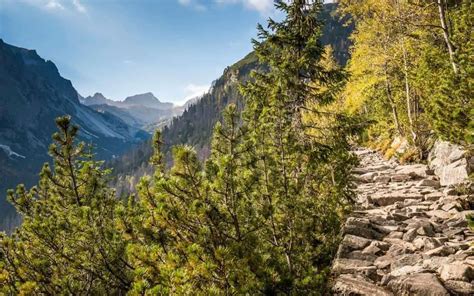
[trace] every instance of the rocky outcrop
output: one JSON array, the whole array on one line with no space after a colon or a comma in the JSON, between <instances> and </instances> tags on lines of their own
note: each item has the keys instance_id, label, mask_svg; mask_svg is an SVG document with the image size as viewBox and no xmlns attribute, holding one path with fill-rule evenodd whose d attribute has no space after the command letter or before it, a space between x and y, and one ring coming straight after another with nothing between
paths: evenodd
<instances>
[{"instance_id":1,"label":"rocky outcrop","mask_svg":"<svg viewBox=\"0 0 474 296\"><path fill-rule=\"evenodd\" d=\"M357 207L346 221L343 231L344 236L333 264L332 271L334 276L332 284L333 293L337 295L474 295L474 233L467 226L466 215L474 213L469 207L470 196L460 194L453 188L448 188L442 185L439 178L428 166L420 164L412 165L399 165L394 160L386 161L377 153L367 150L359 150L360 166L353 171L357 184Z\"/></svg>"},{"instance_id":2,"label":"rocky outcrop","mask_svg":"<svg viewBox=\"0 0 474 296\"><path fill-rule=\"evenodd\" d=\"M440 184L443 186L455 185L466 181L470 173L474 172L474 156L470 155L469 152L461 147L445 141L438 140L435 144L429 155L429 166L440 179Z\"/></svg>"}]
</instances>

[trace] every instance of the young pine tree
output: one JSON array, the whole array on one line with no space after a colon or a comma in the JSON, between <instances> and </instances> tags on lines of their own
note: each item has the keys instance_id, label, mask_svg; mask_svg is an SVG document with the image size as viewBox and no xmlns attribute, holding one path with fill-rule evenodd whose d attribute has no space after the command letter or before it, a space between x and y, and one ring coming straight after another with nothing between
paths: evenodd
<instances>
[{"instance_id":1,"label":"young pine tree","mask_svg":"<svg viewBox=\"0 0 474 296\"><path fill-rule=\"evenodd\" d=\"M231 105L224 113L224 124L217 124L214 133L212 154L204 169L200 164L195 153L191 148L184 146L174 147L174 164L169 173L164 172L161 151L161 143L159 131L155 136L155 153L151 160L156 169L153 179L145 178L141 182L138 196L140 216L133 224L135 235L129 251L130 256L136 268L133 291L138 293L218 295L227 294L257 293L262 285L255 274L263 264L257 254L258 239L255 233L259 226L252 203L252 187L255 182L255 177L250 169L252 160L240 157L249 147L241 144L245 134L240 126L240 117L235 106Z\"/></svg>"},{"instance_id":2,"label":"young pine tree","mask_svg":"<svg viewBox=\"0 0 474 296\"><path fill-rule=\"evenodd\" d=\"M56 120L59 131L53 135L53 143L50 147L50 153L54 161L54 167L45 164L41 172L38 185L27 191L21 184L15 191L9 190L8 197L22 216L24 222L12 235L0 237L0 264L2 271L0 278L0 291L9 294L45 294L49 295L68 294L80 295L99 294L125 294L131 285L130 270L125 253L125 243L115 224L115 210L118 202L113 191L107 187L107 171L102 170L102 163L94 161L83 143L76 144L78 128L71 124L70 117L61 117Z\"/></svg>"}]
</instances>

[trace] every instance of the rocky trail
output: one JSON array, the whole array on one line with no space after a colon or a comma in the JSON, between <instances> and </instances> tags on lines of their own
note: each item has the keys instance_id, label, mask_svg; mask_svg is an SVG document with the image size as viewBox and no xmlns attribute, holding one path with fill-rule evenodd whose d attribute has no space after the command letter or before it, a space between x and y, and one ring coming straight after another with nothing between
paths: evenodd
<instances>
[{"instance_id":1,"label":"rocky trail","mask_svg":"<svg viewBox=\"0 0 474 296\"><path fill-rule=\"evenodd\" d=\"M333 276L333 294L338 295L474 295L474 232L469 229L465 216L474 213L469 207L469 197L452 186L441 186L438 176L424 164L400 165L393 161L386 161L379 154L369 150L358 150L357 154L360 158L360 165L354 172L357 183L357 207L346 222L343 232L343 238L332 268Z\"/></svg>"}]
</instances>

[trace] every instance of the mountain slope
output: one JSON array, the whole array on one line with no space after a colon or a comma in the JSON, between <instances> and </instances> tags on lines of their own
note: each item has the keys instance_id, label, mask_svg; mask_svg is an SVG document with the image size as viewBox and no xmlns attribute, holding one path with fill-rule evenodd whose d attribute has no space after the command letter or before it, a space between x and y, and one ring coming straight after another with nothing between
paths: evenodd
<instances>
[{"instance_id":1,"label":"mountain slope","mask_svg":"<svg viewBox=\"0 0 474 296\"><path fill-rule=\"evenodd\" d=\"M119 118L109 113L101 113L81 104L77 93L70 81L62 78L53 62L42 59L35 51L17 47L7 44L0 39L0 191L0 211L2 218L12 213L11 208L5 204L5 189L14 187L18 183L32 184L37 178L38 173L43 163L49 160L47 150L50 143L52 133L56 131L54 119L59 116L71 115L74 123L81 126L80 139L97 146L96 152L99 158L109 159L118 155L149 136L145 132L129 125Z\"/></svg>"},{"instance_id":2,"label":"mountain slope","mask_svg":"<svg viewBox=\"0 0 474 296\"><path fill-rule=\"evenodd\" d=\"M171 123L164 127L162 133L165 152L169 153L171 147L180 144L186 144L194 147L202 159L209 155L209 146L214 125L221 117L221 113L229 103L236 103L240 109L243 103L243 99L239 91L239 84L249 79L251 71L260 66L254 53L250 53L246 57L224 70L223 75L213 83L211 90L198 101L190 105L181 116L173 119ZM115 159L109 164L114 170L117 177L117 185L118 193L130 191L139 176L152 170L148 166L148 160L152 152L148 142L144 142L133 150L126 153L121 158ZM350 42L349 37L354 27L344 26L345 20L340 20L335 13L338 4L325 4L321 17L325 24L321 41L323 45L331 45L334 50L336 59L342 66L348 61Z\"/></svg>"}]
</instances>

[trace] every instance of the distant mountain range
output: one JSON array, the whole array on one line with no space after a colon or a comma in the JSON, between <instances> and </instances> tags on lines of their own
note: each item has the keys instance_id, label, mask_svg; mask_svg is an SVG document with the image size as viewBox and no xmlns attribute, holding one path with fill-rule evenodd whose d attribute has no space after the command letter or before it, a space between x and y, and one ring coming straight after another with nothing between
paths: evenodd
<instances>
[{"instance_id":1,"label":"distant mountain range","mask_svg":"<svg viewBox=\"0 0 474 296\"><path fill-rule=\"evenodd\" d=\"M149 93L139 94L125 98L123 101L117 101L108 99L100 93L96 93L92 96L89 96L85 98L79 97L80 102L101 113L107 114L111 114L122 119L125 122L131 126L151 132L154 127L163 123L176 116L181 115L185 107L183 106L176 106L172 103L162 102L151 93Z\"/></svg>"},{"instance_id":2,"label":"distant mountain range","mask_svg":"<svg viewBox=\"0 0 474 296\"><path fill-rule=\"evenodd\" d=\"M47 152L52 133L56 131L55 118L64 115L71 115L74 123L80 126L80 139L95 146L98 159L110 159L118 156L135 145L147 139L150 135L142 129L138 123L132 125L133 117L119 116L118 112L102 111L95 107L85 105L80 103L80 97L70 81L62 77L54 63L43 59L35 51L17 47L7 44L0 39L0 228L5 229L8 217L14 213L12 207L5 202L5 192L7 188L13 188L20 182L30 187L37 179L37 175L43 163L50 160ZM127 100L131 106L134 102L152 104L161 108L168 108L173 105L166 103L156 103L150 93L129 98ZM135 106L130 108L140 108L140 104Z\"/></svg>"}]
</instances>

